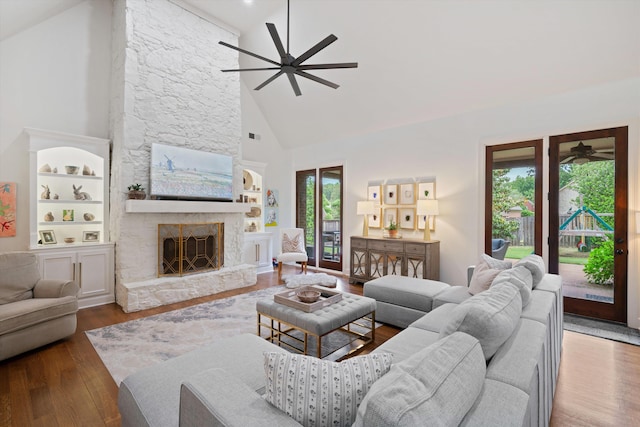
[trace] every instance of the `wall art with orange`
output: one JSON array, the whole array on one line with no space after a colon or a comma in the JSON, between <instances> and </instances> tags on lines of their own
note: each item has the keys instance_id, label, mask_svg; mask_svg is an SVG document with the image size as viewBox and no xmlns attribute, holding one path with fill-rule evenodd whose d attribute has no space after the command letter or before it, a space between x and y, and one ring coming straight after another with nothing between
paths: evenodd
<instances>
[{"instance_id":1,"label":"wall art with orange","mask_svg":"<svg viewBox=\"0 0 640 427\"><path fill-rule=\"evenodd\" d=\"M8 182L0 182L0 237L12 237L16 236L16 183Z\"/></svg>"}]
</instances>

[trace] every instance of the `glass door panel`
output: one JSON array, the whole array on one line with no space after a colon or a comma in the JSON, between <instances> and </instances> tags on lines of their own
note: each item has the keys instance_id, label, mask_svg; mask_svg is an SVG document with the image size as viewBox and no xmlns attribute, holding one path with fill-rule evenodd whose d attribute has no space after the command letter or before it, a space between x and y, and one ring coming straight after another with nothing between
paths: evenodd
<instances>
[{"instance_id":1,"label":"glass door panel","mask_svg":"<svg viewBox=\"0 0 640 427\"><path fill-rule=\"evenodd\" d=\"M296 171L296 227L301 228L305 230L305 243L308 259L308 265L316 266L316 174L316 170Z\"/></svg>"},{"instance_id":2,"label":"glass door panel","mask_svg":"<svg viewBox=\"0 0 640 427\"><path fill-rule=\"evenodd\" d=\"M325 268L342 271L342 196L343 192L342 181L343 169L341 165L336 167L322 168L319 170L320 180L320 195L322 202L320 212L320 221L322 241L322 246L320 251L319 266Z\"/></svg>"},{"instance_id":3,"label":"glass door panel","mask_svg":"<svg viewBox=\"0 0 640 427\"><path fill-rule=\"evenodd\" d=\"M485 253L501 259L520 259L531 253L542 254L542 216L540 212L542 204L542 140L537 140L486 147L485 214ZM508 245L506 253L493 250L502 244Z\"/></svg>"}]
</instances>

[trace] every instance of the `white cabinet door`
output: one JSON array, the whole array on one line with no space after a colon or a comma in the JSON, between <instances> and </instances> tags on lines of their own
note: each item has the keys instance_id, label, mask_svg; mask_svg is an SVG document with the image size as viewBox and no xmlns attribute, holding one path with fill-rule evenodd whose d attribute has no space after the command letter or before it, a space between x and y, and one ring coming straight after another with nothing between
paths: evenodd
<instances>
[{"instance_id":1,"label":"white cabinet door","mask_svg":"<svg viewBox=\"0 0 640 427\"><path fill-rule=\"evenodd\" d=\"M243 251L243 262L247 264L258 265L259 259L258 250L255 241L247 239L244 244Z\"/></svg>"},{"instance_id":2,"label":"white cabinet door","mask_svg":"<svg viewBox=\"0 0 640 427\"><path fill-rule=\"evenodd\" d=\"M75 281L80 288L79 297L79 307L83 308L95 305L115 302L114 279L113 245L108 244L89 247L81 247L56 250L52 249L34 251L38 257L41 277L46 279L69 280Z\"/></svg>"},{"instance_id":3,"label":"white cabinet door","mask_svg":"<svg viewBox=\"0 0 640 427\"><path fill-rule=\"evenodd\" d=\"M245 263L256 265L258 273L264 272L272 270L272 233L245 233L245 243L243 249L243 259Z\"/></svg>"}]
</instances>

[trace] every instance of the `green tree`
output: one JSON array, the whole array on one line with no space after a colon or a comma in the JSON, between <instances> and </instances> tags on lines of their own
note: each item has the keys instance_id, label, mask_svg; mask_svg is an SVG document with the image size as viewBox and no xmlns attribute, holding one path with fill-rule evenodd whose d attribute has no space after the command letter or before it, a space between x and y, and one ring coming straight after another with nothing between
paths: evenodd
<instances>
[{"instance_id":1,"label":"green tree","mask_svg":"<svg viewBox=\"0 0 640 427\"><path fill-rule=\"evenodd\" d=\"M569 184L573 179L573 164L567 163L569 164L564 164L560 166L559 177L559 188L562 188Z\"/></svg>"},{"instance_id":2,"label":"green tree","mask_svg":"<svg viewBox=\"0 0 640 427\"><path fill-rule=\"evenodd\" d=\"M615 173L613 161L596 161L573 166L573 182L569 185L582 196L582 203L597 213L613 213L615 208ZM606 217L601 218L610 225L613 226L613 217ZM578 198L575 202L579 205L581 200Z\"/></svg>"},{"instance_id":3,"label":"green tree","mask_svg":"<svg viewBox=\"0 0 640 427\"><path fill-rule=\"evenodd\" d=\"M512 180L512 184L513 189L517 191L522 197L528 200L533 200L535 195L535 169L531 168L527 170L527 177L517 176L513 182Z\"/></svg>"},{"instance_id":4,"label":"green tree","mask_svg":"<svg viewBox=\"0 0 640 427\"><path fill-rule=\"evenodd\" d=\"M511 169L493 169L493 190L492 213L492 223L493 225L492 234L494 238L500 238L513 239L514 232L518 229L518 223L507 219L502 215L516 204L511 196L511 189L510 180L507 175Z\"/></svg>"}]
</instances>

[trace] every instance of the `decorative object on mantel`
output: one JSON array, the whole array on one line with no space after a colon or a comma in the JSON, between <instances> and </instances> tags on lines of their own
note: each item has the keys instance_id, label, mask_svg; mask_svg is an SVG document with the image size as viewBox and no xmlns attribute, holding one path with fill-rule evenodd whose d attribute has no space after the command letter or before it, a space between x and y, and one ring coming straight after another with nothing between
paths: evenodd
<instances>
[{"instance_id":1,"label":"decorative object on mantel","mask_svg":"<svg viewBox=\"0 0 640 427\"><path fill-rule=\"evenodd\" d=\"M48 163L46 163L39 168L39 172L44 173L50 173L53 171Z\"/></svg>"},{"instance_id":2,"label":"decorative object on mantel","mask_svg":"<svg viewBox=\"0 0 640 427\"><path fill-rule=\"evenodd\" d=\"M93 221L95 219L95 215L94 215L91 213L84 213L83 216L84 220L87 221Z\"/></svg>"},{"instance_id":3,"label":"decorative object on mantel","mask_svg":"<svg viewBox=\"0 0 640 427\"><path fill-rule=\"evenodd\" d=\"M423 237L424 241L431 241L430 227L429 222L429 217L431 216L438 215L439 213L438 201L434 199L425 199L417 201L417 215L423 215L425 224Z\"/></svg>"},{"instance_id":4,"label":"decorative object on mantel","mask_svg":"<svg viewBox=\"0 0 640 427\"><path fill-rule=\"evenodd\" d=\"M128 199L138 200L142 200L146 199L146 195L144 187L143 188L141 184L135 184L128 186Z\"/></svg>"},{"instance_id":5,"label":"decorative object on mantel","mask_svg":"<svg viewBox=\"0 0 640 427\"><path fill-rule=\"evenodd\" d=\"M368 219L370 215L375 213L375 206L373 201L357 201L357 215L364 215L363 226L363 237L368 237L369 223Z\"/></svg>"},{"instance_id":6,"label":"decorative object on mantel","mask_svg":"<svg viewBox=\"0 0 640 427\"><path fill-rule=\"evenodd\" d=\"M69 165L64 167L67 174L74 175L78 174L79 168L78 166Z\"/></svg>"},{"instance_id":7,"label":"decorative object on mantel","mask_svg":"<svg viewBox=\"0 0 640 427\"><path fill-rule=\"evenodd\" d=\"M286 74L296 96L300 96L301 92L300 88L296 80L295 75L301 76L332 88L337 89L339 85L308 73L307 70L315 70L345 68L357 68L358 64L356 62L346 63L333 63L325 64L303 65L304 62L337 40L336 36L332 34L327 37L296 58L290 54L289 45L289 37L290 33L289 24L289 0L287 0L287 45L285 50L275 25L271 23L265 23L277 50L280 56L280 62L274 61L267 58L229 44L222 41L218 42L222 45L267 62L274 65L275 67L237 69L222 70L222 72L253 71L276 70L278 72L254 89L259 90L273 81L282 74Z\"/></svg>"},{"instance_id":8,"label":"decorative object on mantel","mask_svg":"<svg viewBox=\"0 0 640 427\"><path fill-rule=\"evenodd\" d=\"M86 165L83 166L82 175L87 176L95 176L95 172L90 169L88 165L84 164Z\"/></svg>"},{"instance_id":9,"label":"decorative object on mantel","mask_svg":"<svg viewBox=\"0 0 640 427\"><path fill-rule=\"evenodd\" d=\"M76 188L76 186L72 184L74 196L75 201L76 200L85 200L89 201L92 200L91 196L86 192L81 192L80 190L82 189L82 185L81 185Z\"/></svg>"},{"instance_id":10,"label":"decorative object on mantel","mask_svg":"<svg viewBox=\"0 0 640 427\"><path fill-rule=\"evenodd\" d=\"M47 212L44 216L44 221L47 222L53 222L55 218L54 217L52 213L53 212Z\"/></svg>"}]
</instances>

